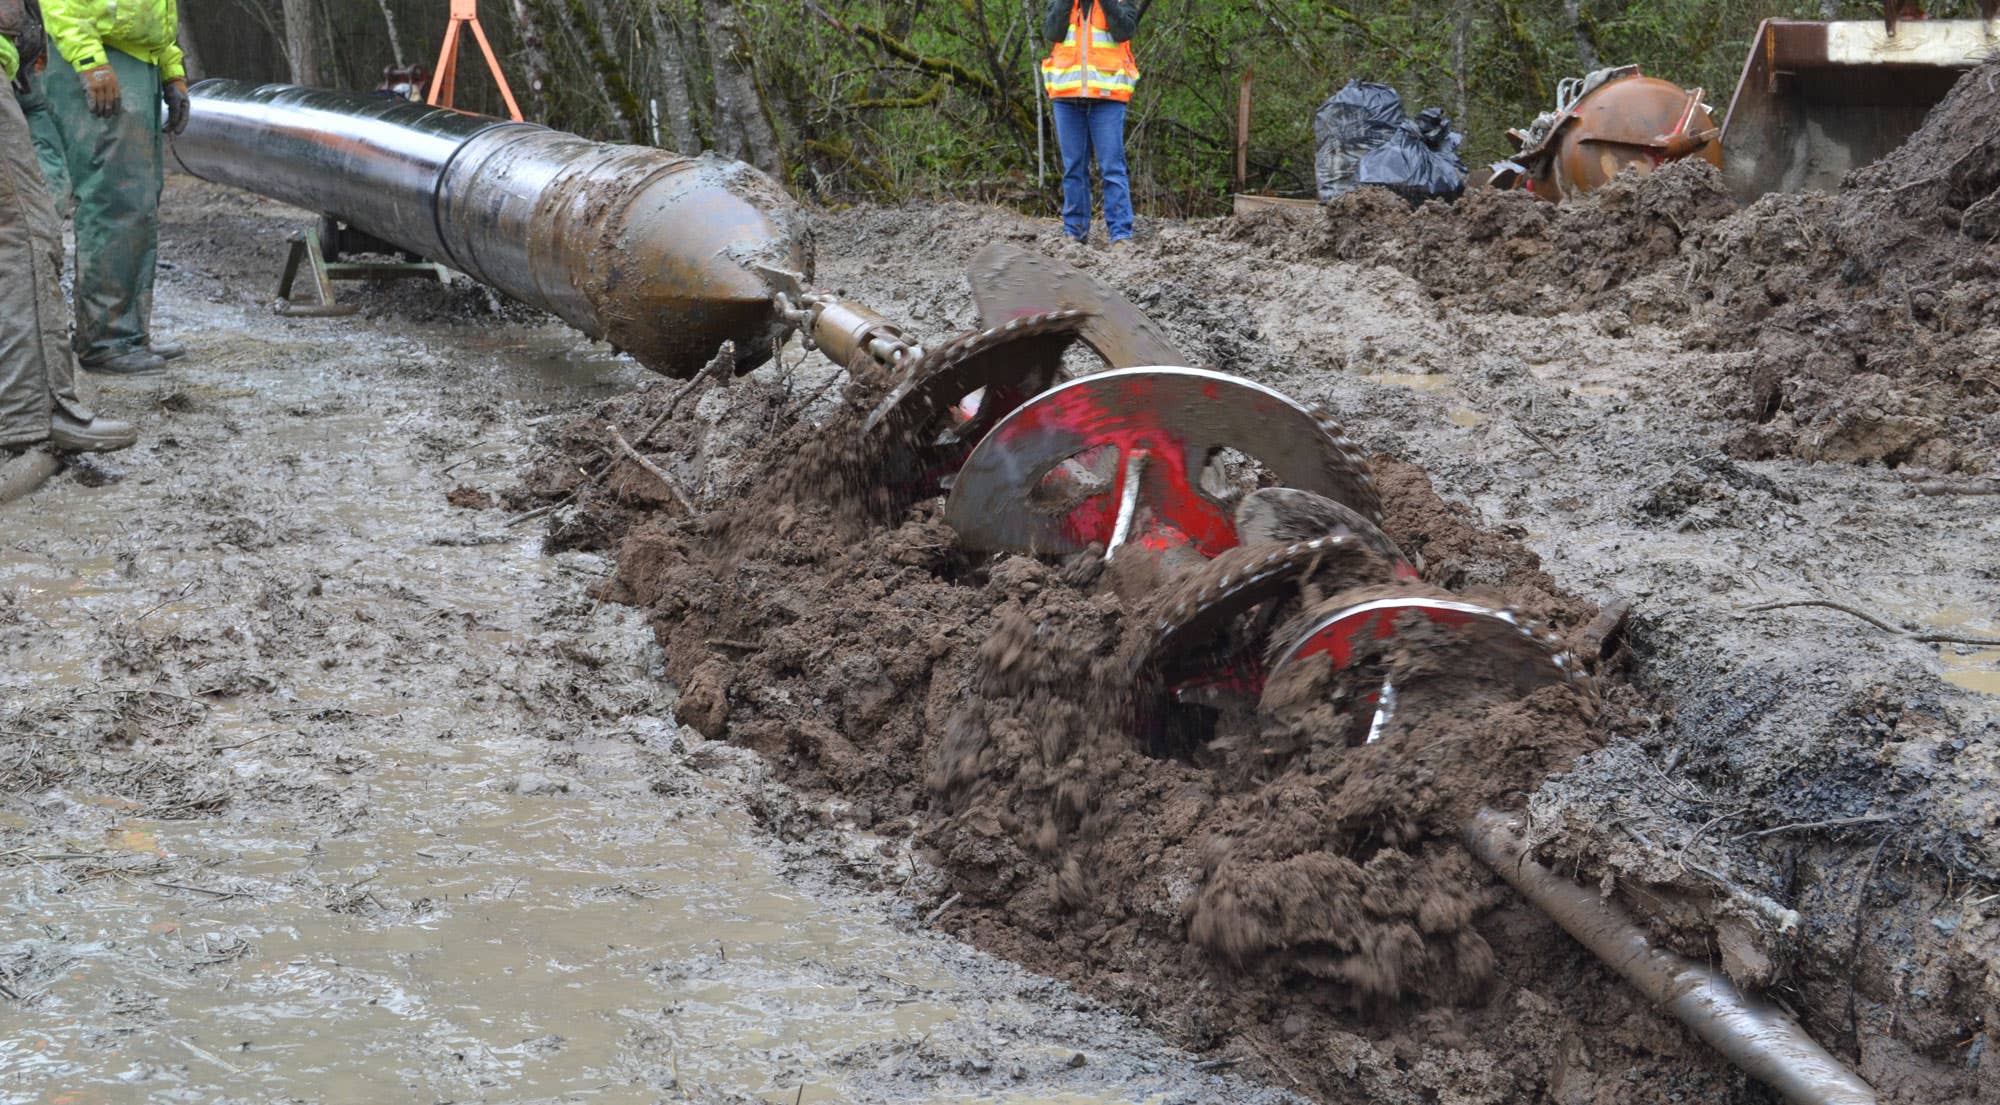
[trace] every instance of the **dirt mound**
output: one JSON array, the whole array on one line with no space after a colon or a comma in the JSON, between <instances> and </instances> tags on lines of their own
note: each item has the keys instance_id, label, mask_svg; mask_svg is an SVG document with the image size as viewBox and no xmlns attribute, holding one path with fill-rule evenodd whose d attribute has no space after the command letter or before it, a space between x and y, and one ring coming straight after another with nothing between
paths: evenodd
<instances>
[{"instance_id":1,"label":"dirt mound","mask_svg":"<svg viewBox=\"0 0 2000 1105\"><path fill-rule=\"evenodd\" d=\"M1694 337L1712 346L1755 349L1754 369L1735 407L1753 425L1735 438L1732 451L1747 458L1789 453L1818 460L1912 464L1943 471L1986 469L2000 440L2000 141L1991 124L2000 113L2000 58L1968 73L1904 146L1880 162L1851 173L1837 197L1774 195L1694 237L1686 249L1687 278L1704 321Z\"/></svg>"},{"instance_id":2,"label":"dirt mound","mask_svg":"<svg viewBox=\"0 0 2000 1105\"><path fill-rule=\"evenodd\" d=\"M1211 741L1153 756L1133 737L1130 659L1159 591L1136 591L1094 559L968 558L931 503L885 525L865 496L828 494L829 485L855 488L852 442L879 382L850 387L825 426L787 419L786 387L763 371L665 421L647 452L697 505L687 514L655 473L596 449L608 421L630 435L660 417L665 388L601 405L588 419L553 434L566 456L546 467L538 494L578 499L562 516L595 518L582 532L617 546L618 578L606 596L645 608L682 692L677 714L704 734L756 748L796 785L836 796L854 819L888 833L914 832L952 878L952 922L978 943L1133 1009L1199 1047L1245 1047L1256 1065L1332 1100L1350 1099L1358 1076L1385 1100L1465 1086L1466 1066L1478 1067L1494 1101L1532 1100L1544 1092L1563 1034L1528 1044L1539 1062L1520 1066L1512 1016L1487 1019L1491 1003L1534 1007L1551 1023L1579 1026L1609 1015L1651 1017L1544 921L1517 903L1455 841L1462 818L1485 803L1510 807L1628 716L1566 685L1520 700L1453 679L1431 696L1413 675L1414 699L1378 744L1354 750L1328 703L1375 687L1322 688L1267 713L1223 710ZM1413 466L1375 459L1391 536L1426 563L1430 585L1472 590L1563 630L1585 625L1595 609L1560 592L1525 548L1472 526ZM1739 1091L1739 1078L1697 1047L1619 1051L1620 1076L1721 1101ZM1464 1045L1455 1067L1410 1068L1395 1041L1415 1017ZM1521 986L1553 960L1592 984L1555 994ZM731 472L730 493L703 502L710 469ZM1422 666L1421 634L1388 662Z\"/></svg>"},{"instance_id":3,"label":"dirt mound","mask_svg":"<svg viewBox=\"0 0 2000 1105\"><path fill-rule=\"evenodd\" d=\"M1544 315L1625 302L1619 291L1633 279L1675 258L1685 238L1700 226L1722 219L1734 210L1719 173L1704 161L1673 163L1650 175L1625 174L1579 201L1557 205L1538 200L1526 192L1474 188L1455 204L1431 202L1413 209L1385 189L1364 188L1349 192L1329 205L1308 240L1307 256L1392 267L1412 277L1445 305L1464 308ZM1257 238L1269 234L1255 225L1273 216L1238 219L1232 233Z\"/></svg>"},{"instance_id":4,"label":"dirt mound","mask_svg":"<svg viewBox=\"0 0 2000 1105\"><path fill-rule=\"evenodd\" d=\"M1840 194L1774 194L1736 211L1717 170L1698 160L1672 163L1645 177L1629 173L1582 199L1557 206L1516 191L1473 190L1456 204L1428 203L1413 209L1383 189L1359 189L1338 199L1304 229L1295 214L1266 213L1224 221L1223 236L1259 244L1282 256L1351 261L1401 270L1445 306L1533 315L1611 308L1633 321L1682 328L1699 348L1751 351L1750 371L1724 379L1709 400L1720 414L1746 424L1729 438L1730 452L1747 459L1791 454L1812 460L1916 465L1940 471L1989 469L2000 438L2000 142L1990 123L2000 112L2000 58L1969 72L1905 145L1885 159L1851 174Z\"/></svg>"}]
</instances>

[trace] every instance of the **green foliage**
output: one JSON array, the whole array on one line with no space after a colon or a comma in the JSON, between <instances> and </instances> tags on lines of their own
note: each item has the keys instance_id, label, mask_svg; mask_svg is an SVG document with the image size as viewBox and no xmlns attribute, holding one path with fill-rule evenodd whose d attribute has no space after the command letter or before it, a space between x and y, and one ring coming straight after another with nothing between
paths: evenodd
<instances>
[{"instance_id":1,"label":"green foliage","mask_svg":"<svg viewBox=\"0 0 2000 1105\"><path fill-rule=\"evenodd\" d=\"M1239 81L1250 72L1252 104L1247 182L1249 188L1304 195L1312 189L1312 113L1350 77L1382 81L1399 88L1409 110L1441 105L1467 135L1464 153L1474 166L1506 156L1506 129L1524 125L1552 103L1557 79L1583 73L1586 48L1603 64L1639 63L1648 73L1709 90L1709 101L1720 114L1759 20L1765 16L1821 17L1820 3L1585 1L1571 8L1558 0L1435 0L1412 3L1306 0L1158 0L1149 7L1134 44L1143 74L1128 123L1128 150L1141 209L1170 215L1222 210L1232 189ZM1047 46L1038 40L1039 4L1032 0L810 0L739 0L756 37L758 71L784 91L786 137L816 140L803 157L793 142L794 183L829 192L889 192L885 198L948 194L1000 198L1042 207L1053 205L1057 159L1052 131L1045 131L1037 176L1034 71Z\"/></svg>"},{"instance_id":2,"label":"green foliage","mask_svg":"<svg viewBox=\"0 0 2000 1105\"><path fill-rule=\"evenodd\" d=\"M523 102L552 125L609 140L671 143L678 129L698 146L734 149L716 102L715 65L713 19L733 18L743 31L727 62L747 70L781 144L789 186L805 194L890 200L950 196L996 200L1046 212L1056 203L1059 156L1036 85L1042 0L486 0L482 16L501 48L517 90L527 86L531 64L549 66L543 90ZM1237 103L1242 75L1253 74L1247 188L1304 195L1312 191L1312 112L1351 77L1387 82L1401 91L1408 111L1440 105L1467 136L1463 153L1474 168L1507 155L1506 129L1523 126L1552 105L1556 82L1596 65L1638 63L1646 73L1704 89L1720 118L1761 18L1880 18L1880 4L1842 0L1151 0L1134 43L1142 74L1128 122L1128 152L1140 209L1155 214L1209 214L1226 208L1234 177ZM379 34L383 10L395 9L408 55L433 57L444 5L436 0L319 0L330 16L334 60L346 80L369 82L390 61ZM256 12L268 27L274 0L232 0L219 11ZM203 29L239 52L237 39L264 33L255 26ZM1945 0L1927 5L1938 16L1973 15L1976 0ZM483 79L471 77L476 107L494 110ZM684 122L669 117L683 100L689 104ZM241 64L269 67L268 51Z\"/></svg>"}]
</instances>

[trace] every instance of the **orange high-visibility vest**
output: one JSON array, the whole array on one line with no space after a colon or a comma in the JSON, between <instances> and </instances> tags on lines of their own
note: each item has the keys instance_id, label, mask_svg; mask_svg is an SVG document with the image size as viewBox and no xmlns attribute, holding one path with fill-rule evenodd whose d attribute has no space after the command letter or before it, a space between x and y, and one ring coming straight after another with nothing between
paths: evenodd
<instances>
[{"instance_id":1,"label":"orange high-visibility vest","mask_svg":"<svg viewBox=\"0 0 2000 1105\"><path fill-rule=\"evenodd\" d=\"M1041 66L1046 93L1050 98L1083 97L1129 101L1139 73L1129 42L1115 42L1108 30L1101 5L1093 2L1086 36L1079 34L1080 4L1073 3L1067 33L1062 42L1055 44Z\"/></svg>"}]
</instances>

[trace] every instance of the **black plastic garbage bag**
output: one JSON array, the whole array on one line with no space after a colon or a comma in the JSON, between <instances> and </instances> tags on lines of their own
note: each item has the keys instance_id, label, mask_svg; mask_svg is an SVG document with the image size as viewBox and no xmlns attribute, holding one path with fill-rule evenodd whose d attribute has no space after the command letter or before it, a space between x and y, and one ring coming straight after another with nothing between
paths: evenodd
<instances>
[{"instance_id":1,"label":"black plastic garbage bag","mask_svg":"<svg viewBox=\"0 0 2000 1105\"><path fill-rule=\"evenodd\" d=\"M1383 143L1362 156L1356 174L1356 184L1387 186L1415 204L1432 197L1455 198L1463 192L1467 171L1457 152L1460 136L1445 128L1435 144L1427 139L1421 122L1405 122Z\"/></svg>"},{"instance_id":2,"label":"black plastic garbage bag","mask_svg":"<svg viewBox=\"0 0 2000 1105\"><path fill-rule=\"evenodd\" d=\"M1323 202L1354 187L1361 157L1387 140L1404 121L1400 95L1389 85L1358 80L1351 80L1315 112L1314 124L1316 143L1315 163L1319 197Z\"/></svg>"},{"instance_id":3,"label":"black plastic garbage bag","mask_svg":"<svg viewBox=\"0 0 2000 1105\"><path fill-rule=\"evenodd\" d=\"M1351 80L1315 112L1314 127L1317 142L1315 164L1319 198L1323 202L1361 185L1378 185L1391 188L1414 203L1433 197L1453 198L1462 193L1467 171L1458 153L1463 136L1453 130L1441 109L1428 107L1412 121L1403 115L1401 97L1393 88L1379 83Z\"/></svg>"}]
</instances>

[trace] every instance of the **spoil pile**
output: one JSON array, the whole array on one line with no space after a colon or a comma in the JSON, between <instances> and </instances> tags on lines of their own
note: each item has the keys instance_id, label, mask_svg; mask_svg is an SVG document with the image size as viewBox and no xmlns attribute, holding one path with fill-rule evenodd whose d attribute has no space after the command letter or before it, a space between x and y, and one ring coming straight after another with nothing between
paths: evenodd
<instances>
[{"instance_id":1,"label":"spoil pile","mask_svg":"<svg viewBox=\"0 0 2000 1105\"><path fill-rule=\"evenodd\" d=\"M1129 663L1170 588L1102 571L1098 559L968 558L929 504L902 520L871 515L868 460L849 451L882 384L857 374L823 425L799 418L790 382L763 371L711 392L662 424L650 448L666 480L603 447L611 425L631 435L663 414L668 387L609 402L554 436L559 455L530 484L537 498L575 501L556 538L616 548L619 574L605 597L641 606L655 626L687 725L762 752L794 786L836 797L849 817L885 833L914 833L946 872L957 895L946 923L977 943L1113 1001L1199 1049L1216 1049L1329 1100L1392 1100L1485 1087L1478 1101L1537 1101L1562 1086L1737 1101L1742 1078L1633 996L1531 909L1517 902L1457 844L1458 824L1481 804L1516 808L1539 782L1611 733L1638 726L1635 694L1613 682L1606 701L1563 685L1515 701L1460 673L1436 673L1380 744L1352 751L1317 689L1262 717L1224 717L1214 744L1156 758L1132 736ZM1561 631L1585 626L1595 608L1560 591L1521 545L1476 528L1411 465L1375 458L1389 535L1426 563L1428 582L1513 607ZM1608 1059L1589 1070L1564 1068L1567 1042L1589 1033ZM1419 634L1393 662L1423 669Z\"/></svg>"},{"instance_id":2,"label":"spoil pile","mask_svg":"<svg viewBox=\"0 0 2000 1105\"><path fill-rule=\"evenodd\" d=\"M1645 177L1626 175L1580 200L1555 206L1522 193L1475 189L1456 204L1428 203L1415 210L1381 189L1361 189L1335 199L1305 235L1287 215L1266 213L1236 219L1227 231L1284 255L1389 266L1411 276L1445 307L1536 316L1603 309L1634 322L1680 329L1694 347L1748 352L1751 368L1704 398L1717 415L1741 424L1729 437L1729 451L1744 459L1789 455L1815 460L1913 465L1940 471L1984 471L2000 445L2000 142L1991 121L2000 115L2000 57L1968 73L1903 146L1884 160L1850 174L1839 194L1773 194L1737 211L1717 171L1698 159L1672 163Z\"/></svg>"},{"instance_id":3,"label":"spoil pile","mask_svg":"<svg viewBox=\"0 0 2000 1105\"><path fill-rule=\"evenodd\" d=\"M1735 413L1753 423L1733 443L1737 455L1756 457L1788 453L1816 460L1913 464L1941 471L1987 468L2000 441L2000 132L2000 57L1968 73L1903 146L1880 162L1851 173L1838 196L1773 195L1696 235L1685 252L1685 274L1704 320L1691 337L1712 347L1754 349L1754 370Z\"/></svg>"}]
</instances>

